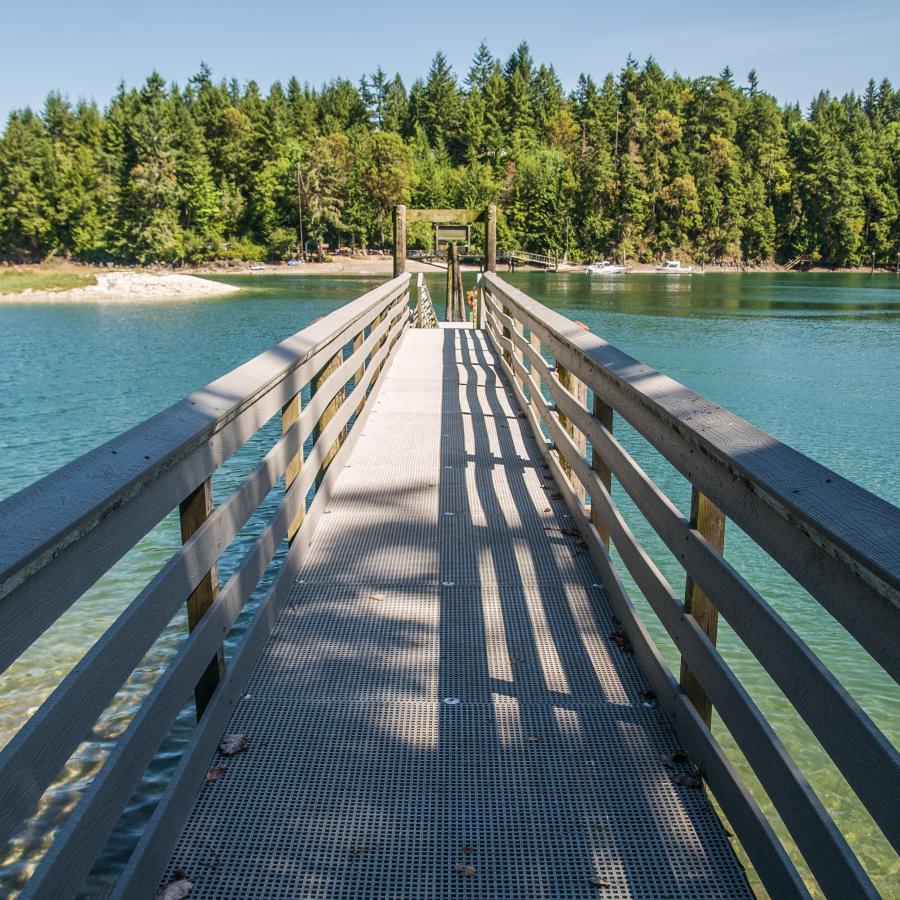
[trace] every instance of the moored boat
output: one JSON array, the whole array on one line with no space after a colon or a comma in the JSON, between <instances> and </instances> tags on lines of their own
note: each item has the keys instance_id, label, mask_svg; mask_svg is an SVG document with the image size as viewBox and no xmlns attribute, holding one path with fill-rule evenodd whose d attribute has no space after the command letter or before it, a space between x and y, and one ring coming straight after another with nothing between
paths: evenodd
<instances>
[{"instance_id":1,"label":"moored boat","mask_svg":"<svg viewBox=\"0 0 900 900\"><path fill-rule=\"evenodd\" d=\"M671 274L675 275L688 274L693 274L694 270L693 266L684 266L677 260L668 260L662 265L656 266L654 271L664 274Z\"/></svg>"},{"instance_id":2,"label":"moored boat","mask_svg":"<svg viewBox=\"0 0 900 900\"><path fill-rule=\"evenodd\" d=\"M613 263L607 260L593 262L585 267L585 272L589 274L615 275L620 274L625 274L627 270L626 266Z\"/></svg>"}]
</instances>

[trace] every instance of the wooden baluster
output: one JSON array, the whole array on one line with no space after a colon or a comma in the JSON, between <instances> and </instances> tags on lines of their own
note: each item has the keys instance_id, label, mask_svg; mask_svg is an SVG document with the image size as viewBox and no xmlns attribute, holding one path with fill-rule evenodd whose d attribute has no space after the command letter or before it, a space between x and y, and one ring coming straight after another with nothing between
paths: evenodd
<instances>
[{"instance_id":1,"label":"wooden baluster","mask_svg":"<svg viewBox=\"0 0 900 900\"><path fill-rule=\"evenodd\" d=\"M354 390L362 381L365 374L365 363L363 363L354 375ZM353 345L353 352L356 353L362 346L364 342L364 331L361 331L354 340ZM365 401L365 396L360 401L355 413L357 417L361 414Z\"/></svg>"},{"instance_id":2,"label":"wooden baluster","mask_svg":"<svg viewBox=\"0 0 900 900\"><path fill-rule=\"evenodd\" d=\"M417 280L417 296L416 309L415 328L423 328L423 303L424 277L422 273L419 273Z\"/></svg>"},{"instance_id":3,"label":"wooden baluster","mask_svg":"<svg viewBox=\"0 0 900 900\"><path fill-rule=\"evenodd\" d=\"M613 426L613 409L600 398L595 391L593 403L593 414L611 434ZM597 473L607 492L611 493L611 471L602 458L595 445L592 452L592 469ZM591 520L608 550L609 547L609 535L597 508L592 503L591 514Z\"/></svg>"},{"instance_id":4,"label":"wooden baluster","mask_svg":"<svg viewBox=\"0 0 900 900\"><path fill-rule=\"evenodd\" d=\"M707 497L692 486L690 526L697 531L720 553L724 551L725 528L726 518L723 512ZM686 611L691 614L715 646L717 637L718 610L688 574L686 579L685 598ZM712 705L696 678L682 659L681 663L680 682L685 692L708 727L711 725Z\"/></svg>"},{"instance_id":5,"label":"wooden baluster","mask_svg":"<svg viewBox=\"0 0 900 900\"><path fill-rule=\"evenodd\" d=\"M286 467L284 476L285 492L289 489L300 473L303 461L303 449L301 437L297 436L298 447L296 452L290 459ZM281 422L282 426L282 433L286 433L299 418L301 407L301 396L299 392L282 408ZM298 511L287 532L289 544L292 542L303 521L305 512L305 498L300 498L300 503Z\"/></svg>"},{"instance_id":6,"label":"wooden baluster","mask_svg":"<svg viewBox=\"0 0 900 900\"><path fill-rule=\"evenodd\" d=\"M557 376L560 383L564 388L574 395L580 405L585 406L587 390L585 384L578 379L562 365L557 363ZM586 456L586 439L583 433L560 411L558 415L560 424L571 437L582 456ZM576 494L583 505L585 501L585 491L579 480L575 476L563 453L559 453L561 466L572 484Z\"/></svg>"},{"instance_id":7,"label":"wooden baluster","mask_svg":"<svg viewBox=\"0 0 900 900\"><path fill-rule=\"evenodd\" d=\"M203 524L213 513L212 484L209 478L184 499L179 507L182 544L186 542ZM215 564L198 584L187 600L188 621L189 631L193 631L218 596L219 588L217 569ZM219 682L224 671L224 653L221 645L195 687L195 703L198 720L201 717Z\"/></svg>"},{"instance_id":8,"label":"wooden baluster","mask_svg":"<svg viewBox=\"0 0 900 900\"><path fill-rule=\"evenodd\" d=\"M313 441L317 441L339 408L344 398L344 389L339 388L333 399L326 405L315 427ZM332 373L342 364L343 358L342 350L338 352L313 380L313 391L317 392ZM324 455L319 472L316 477L316 483L317 489L342 442L342 438L338 437Z\"/></svg>"},{"instance_id":9,"label":"wooden baluster","mask_svg":"<svg viewBox=\"0 0 900 900\"><path fill-rule=\"evenodd\" d=\"M535 393L541 393L541 378L536 366L531 364L531 376L529 380L529 392L532 396ZM536 355L541 356L541 339L533 329L530 333L529 343L534 349ZM530 398L530 403L538 417L541 418L539 408L534 399Z\"/></svg>"},{"instance_id":10,"label":"wooden baluster","mask_svg":"<svg viewBox=\"0 0 900 900\"><path fill-rule=\"evenodd\" d=\"M502 357L512 369L512 355L510 351L504 348L502 352ZM511 340L511 330L504 324L502 327L502 336L507 339ZM503 314L512 318L512 312L508 307L504 306L502 308Z\"/></svg>"},{"instance_id":11,"label":"wooden baluster","mask_svg":"<svg viewBox=\"0 0 900 900\"><path fill-rule=\"evenodd\" d=\"M523 351L513 342L513 355L518 362L524 367L525 356ZM524 324L517 319L513 319L513 326L515 333L524 339ZM524 394L525 382L524 378L514 367L513 372L513 376Z\"/></svg>"}]
</instances>

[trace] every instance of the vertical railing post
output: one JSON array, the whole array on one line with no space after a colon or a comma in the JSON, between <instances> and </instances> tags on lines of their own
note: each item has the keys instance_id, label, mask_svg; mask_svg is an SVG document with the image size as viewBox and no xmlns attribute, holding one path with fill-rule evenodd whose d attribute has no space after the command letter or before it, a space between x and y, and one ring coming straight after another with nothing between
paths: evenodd
<instances>
[{"instance_id":1,"label":"vertical railing post","mask_svg":"<svg viewBox=\"0 0 900 900\"><path fill-rule=\"evenodd\" d=\"M476 329L483 329L484 283L483 273L479 273L476 278L476 283L474 296L473 315L473 324Z\"/></svg>"},{"instance_id":2,"label":"vertical railing post","mask_svg":"<svg viewBox=\"0 0 900 900\"><path fill-rule=\"evenodd\" d=\"M573 394L581 406L586 406L586 385L578 379L561 364L557 363L557 376L560 383L569 393ZM558 414L560 425L572 438L582 456L586 455L586 439L583 433L567 418L563 412L559 411ZM583 486L574 474L570 465L565 458L565 453L559 452L560 464L572 485L581 503L585 503L585 494Z\"/></svg>"},{"instance_id":3,"label":"vertical railing post","mask_svg":"<svg viewBox=\"0 0 900 900\"><path fill-rule=\"evenodd\" d=\"M401 204L394 207L393 230L393 276L396 277L406 271L406 248L407 244L406 229L406 206Z\"/></svg>"},{"instance_id":4,"label":"vertical railing post","mask_svg":"<svg viewBox=\"0 0 900 900\"><path fill-rule=\"evenodd\" d=\"M297 441L298 445L296 453L291 457L285 469L284 482L285 492L289 489L300 473L303 461L303 439L298 435ZM282 409L281 419L282 433L286 433L299 418L301 406L301 396L299 391ZM299 498L299 507L294 519L289 526L287 534L289 544L292 542L303 521L305 512L305 498Z\"/></svg>"},{"instance_id":5,"label":"vertical railing post","mask_svg":"<svg viewBox=\"0 0 900 900\"><path fill-rule=\"evenodd\" d=\"M365 373L365 361L354 374L354 389L360 384L364 377ZM361 331L353 341L353 352L356 353L363 345L365 337L364 331ZM355 415L358 417L362 411L365 401L365 397L363 397L355 411Z\"/></svg>"},{"instance_id":6,"label":"vertical railing post","mask_svg":"<svg viewBox=\"0 0 900 900\"><path fill-rule=\"evenodd\" d=\"M593 402L593 414L608 432L612 433L613 423L613 409L601 399L595 390ZM597 447L593 445L591 465L593 470L598 476L607 491L611 495L611 471L599 453ZM592 501L591 514L591 520L598 533L607 549L609 549L609 533L600 515L597 507Z\"/></svg>"},{"instance_id":7,"label":"vertical railing post","mask_svg":"<svg viewBox=\"0 0 900 900\"><path fill-rule=\"evenodd\" d=\"M333 398L328 402L315 426L313 439L314 445L339 408L343 400L343 389L339 389ZM343 360L343 351L338 351L325 367L314 378L312 388L314 393L318 392L329 376L339 368ZM320 485L333 458L342 443L339 436L326 452L316 477L316 488Z\"/></svg>"},{"instance_id":8,"label":"vertical railing post","mask_svg":"<svg viewBox=\"0 0 900 900\"><path fill-rule=\"evenodd\" d=\"M213 512L212 485L211 480L207 479L181 502L179 507L181 538L183 544L200 528ZM204 576L187 600L188 622L189 631L193 631L207 611L214 603L218 595L219 588L217 568L214 564L209 572ZM198 720L201 717L219 682L224 671L224 649L220 646L195 687L195 703Z\"/></svg>"},{"instance_id":9,"label":"vertical railing post","mask_svg":"<svg viewBox=\"0 0 900 900\"><path fill-rule=\"evenodd\" d=\"M416 328L423 328L423 287L424 275L420 272L417 277L417 292L416 313L415 324Z\"/></svg>"},{"instance_id":10,"label":"vertical railing post","mask_svg":"<svg viewBox=\"0 0 900 900\"><path fill-rule=\"evenodd\" d=\"M502 352L502 356L504 360L512 370L512 354L509 350L505 349ZM503 337L511 341L511 330L504 324L502 327L502 333ZM510 308L503 306L502 310L505 316L512 318L512 313Z\"/></svg>"},{"instance_id":11,"label":"vertical railing post","mask_svg":"<svg viewBox=\"0 0 900 900\"><path fill-rule=\"evenodd\" d=\"M529 394L536 392L541 393L541 379L540 372L534 364L530 364L531 377L529 380ZM537 333L532 329L530 332L529 343L534 350L536 356L541 357L541 340ZM535 413L540 417L539 408L532 396L529 396L529 401L531 405L535 409Z\"/></svg>"},{"instance_id":12,"label":"vertical railing post","mask_svg":"<svg viewBox=\"0 0 900 900\"><path fill-rule=\"evenodd\" d=\"M707 497L692 486L690 527L699 532L718 553L722 554L724 547L726 517L723 512ZM718 610L688 574L686 579L685 596L685 608L709 638L712 644L716 645L717 633ZM682 657L680 681L685 692L709 728L711 724L712 704Z\"/></svg>"},{"instance_id":13,"label":"vertical railing post","mask_svg":"<svg viewBox=\"0 0 900 900\"><path fill-rule=\"evenodd\" d=\"M496 205L492 204L487 207L486 213L485 230L485 270L489 272L496 272L496 265L497 243L496 233L497 227L497 210Z\"/></svg>"}]
</instances>

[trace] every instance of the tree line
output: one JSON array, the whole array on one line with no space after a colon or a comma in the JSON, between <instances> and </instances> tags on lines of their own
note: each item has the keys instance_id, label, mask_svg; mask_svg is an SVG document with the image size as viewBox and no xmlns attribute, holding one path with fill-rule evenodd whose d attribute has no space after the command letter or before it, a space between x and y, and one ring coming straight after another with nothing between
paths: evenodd
<instances>
[{"instance_id":1,"label":"tree line","mask_svg":"<svg viewBox=\"0 0 900 900\"><path fill-rule=\"evenodd\" d=\"M800 256L835 266L893 261L900 247L900 94L887 79L839 99L822 91L804 113L797 104L782 105L760 87L754 71L739 85L730 70L696 79L666 74L652 58L641 64L629 57L621 71L598 82L584 74L567 94L552 65L537 64L524 43L503 63L482 43L461 83L442 53L437 53L426 76L409 87L380 69L355 83L339 78L317 89L293 79L262 92L256 82L216 81L206 64L182 88L153 73L139 89L120 86L106 109L51 92L41 113L27 108L11 112L0 140L0 253L8 259L36 260L55 254L86 261L196 263L217 259L285 259L297 253L300 223L313 244L382 245L390 241L390 212L397 202L416 207L480 207L499 204L498 246L586 259L616 254L647 261L670 255L723 264L786 261ZM431 236L424 226L410 226L410 245L427 246Z\"/></svg>"}]
</instances>

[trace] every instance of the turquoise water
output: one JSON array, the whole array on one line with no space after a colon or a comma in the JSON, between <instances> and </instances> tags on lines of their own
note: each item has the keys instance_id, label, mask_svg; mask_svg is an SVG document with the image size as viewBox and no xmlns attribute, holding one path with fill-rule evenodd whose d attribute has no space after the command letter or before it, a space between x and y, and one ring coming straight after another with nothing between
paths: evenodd
<instances>
[{"instance_id":1,"label":"turquoise water","mask_svg":"<svg viewBox=\"0 0 900 900\"><path fill-rule=\"evenodd\" d=\"M518 273L509 279L537 299L584 323L608 340L865 487L900 505L898 378L900 367L900 279L887 275L709 275L687 278L634 275L617 279ZM236 297L148 304L0 305L0 499L173 402L379 282L371 277L260 276L230 279L248 289ZM160 525L0 680L0 744L4 743L178 545L178 525L171 517ZM896 688L815 603L731 525L725 554L831 667L881 728L900 742L900 701ZM791 750L886 895L900 879L898 861L809 733L726 627L721 628L720 647ZM25 836L0 853L0 893L22 883L54 828L60 823L156 676L177 648L186 627L181 616L175 619L48 794ZM189 733L192 715L187 708L106 850L90 885L98 892L124 858ZM617 433L644 467L683 511L689 506L689 485L638 437L617 423ZM613 493L670 583L680 590L684 575L618 491ZM217 499L229 491L279 425L275 422L215 477ZM259 516L237 538L220 567L223 578L260 526ZM673 666L678 656L648 612L648 621ZM443 278L437 274L430 285L435 298L441 295ZM728 747L728 734L716 724L717 733Z\"/></svg>"}]
</instances>

